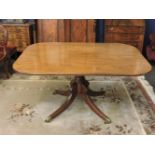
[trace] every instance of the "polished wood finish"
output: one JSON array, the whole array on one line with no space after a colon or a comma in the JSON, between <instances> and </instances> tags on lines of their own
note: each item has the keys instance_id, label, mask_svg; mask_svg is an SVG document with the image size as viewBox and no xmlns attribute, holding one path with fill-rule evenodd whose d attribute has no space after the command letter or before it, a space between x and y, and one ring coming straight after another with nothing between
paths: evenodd
<instances>
[{"instance_id":1,"label":"polished wood finish","mask_svg":"<svg viewBox=\"0 0 155 155\"><path fill-rule=\"evenodd\" d=\"M95 20L91 19L85 20L87 19L74 20L76 19L39 19L41 20L37 20L37 34L38 42L95 42Z\"/></svg>"},{"instance_id":2,"label":"polished wood finish","mask_svg":"<svg viewBox=\"0 0 155 155\"><path fill-rule=\"evenodd\" d=\"M17 60L13 66L14 69L19 72L31 74L50 74L55 75L53 74L60 75L139 75L144 74L150 71L152 66L148 63L137 48L128 45L117 43L38 43L28 47L23 53Z\"/></svg>"},{"instance_id":3,"label":"polished wood finish","mask_svg":"<svg viewBox=\"0 0 155 155\"><path fill-rule=\"evenodd\" d=\"M70 84L71 86L71 91L66 91L64 94L64 91L58 90L55 91L54 94L58 94L68 96L67 99L64 104L63 104L54 112L48 116L48 118L44 121L49 122L53 119L59 115L69 107L73 102L76 97L76 96L80 96L90 108L92 111L96 113L99 117L103 119L105 124L107 124L111 123L111 122L110 118L103 113L94 103L90 96L99 96L104 95L104 91L97 92L92 91L88 86L89 86L89 82L83 77L85 76L77 76L72 80ZM91 90L91 94L89 93ZM92 93L94 92L94 94Z\"/></svg>"},{"instance_id":4,"label":"polished wood finish","mask_svg":"<svg viewBox=\"0 0 155 155\"><path fill-rule=\"evenodd\" d=\"M73 102L77 95L81 97L94 113L96 113L99 117L103 119L106 124L111 123L111 119L107 116L96 106L90 96L97 96L104 95L104 91L92 91L89 87L89 82L85 79L83 75L134 75L138 75L146 73L151 70L151 66L147 62L141 54L138 49L129 45L122 44L116 43L106 43L102 44L92 43L39 43L30 46L26 49L22 55L18 58L13 67L16 70L23 73L36 74L46 74L69 75L75 75L75 77L70 84L72 89L65 91L57 90L53 93L67 96L67 99L55 112L51 113L45 121L49 122L53 119L59 115L69 107Z\"/></svg>"},{"instance_id":5,"label":"polished wood finish","mask_svg":"<svg viewBox=\"0 0 155 155\"><path fill-rule=\"evenodd\" d=\"M104 42L111 42L123 43L131 45L136 47L141 51L142 51L144 38L145 26L144 20L140 19L106 19L105 22L104 40Z\"/></svg>"}]
</instances>

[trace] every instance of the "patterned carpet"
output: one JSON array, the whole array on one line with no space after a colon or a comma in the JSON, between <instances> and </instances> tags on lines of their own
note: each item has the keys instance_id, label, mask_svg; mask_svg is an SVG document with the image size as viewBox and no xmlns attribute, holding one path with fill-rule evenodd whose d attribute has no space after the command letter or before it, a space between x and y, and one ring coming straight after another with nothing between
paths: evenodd
<instances>
[{"instance_id":1,"label":"patterned carpet","mask_svg":"<svg viewBox=\"0 0 155 155\"><path fill-rule=\"evenodd\" d=\"M102 120L91 112L89 108L85 105L78 99L72 104L70 108L57 118L50 123L43 122L49 113L63 102L65 98L57 95L52 95L53 90L57 87L64 88L68 88L68 84L71 77L55 76L48 76L50 75L43 76L18 74L16 73L8 80L1 80L0 83L1 110L0 129L0 134L105 134L155 134L155 115L148 102L150 102L141 89L139 82L141 82L147 90L149 94L153 97L154 95L152 89L147 82L141 77L137 78L121 77L110 77L106 76L92 77L86 77L90 82L92 87L96 89L104 89L106 92L105 96L97 98L92 98L95 102L107 115L111 117L112 121L111 125L105 125Z\"/></svg>"}]
</instances>

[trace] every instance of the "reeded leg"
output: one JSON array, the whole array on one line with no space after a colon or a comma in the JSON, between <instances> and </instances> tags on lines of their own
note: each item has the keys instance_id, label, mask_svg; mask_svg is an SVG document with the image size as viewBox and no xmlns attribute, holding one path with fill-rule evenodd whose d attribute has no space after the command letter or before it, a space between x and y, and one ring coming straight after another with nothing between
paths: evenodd
<instances>
[{"instance_id":1,"label":"reeded leg","mask_svg":"<svg viewBox=\"0 0 155 155\"><path fill-rule=\"evenodd\" d=\"M66 91L60 90L56 90L52 93L55 94L57 94L66 96L70 96L68 95L72 92L68 90Z\"/></svg>"},{"instance_id":2,"label":"reeded leg","mask_svg":"<svg viewBox=\"0 0 155 155\"><path fill-rule=\"evenodd\" d=\"M94 112L106 122L103 123L107 124L110 124L111 122L110 118L103 113L94 103L92 99L87 95L81 95L81 96L85 102L91 109L93 112Z\"/></svg>"},{"instance_id":3,"label":"reeded leg","mask_svg":"<svg viewBox=\"0 0 155 155\"><path fill-rule=\"evenodd\" d=\"M74 94L70 94L64 104L59 107L56 111L49 115L47 119L46 118L45 122L49 122L53 119L59 115L69 107L74 100L76 96L76 93L72 93Z\"/></svg>"}]
</instances>

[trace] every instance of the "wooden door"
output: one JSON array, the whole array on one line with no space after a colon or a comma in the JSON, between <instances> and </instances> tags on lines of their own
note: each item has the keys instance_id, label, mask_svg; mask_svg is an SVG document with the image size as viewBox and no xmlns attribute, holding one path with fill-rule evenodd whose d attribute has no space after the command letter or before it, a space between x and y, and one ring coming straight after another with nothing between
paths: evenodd
<instances>
[{"instance_id":1,"label":"wooden door","mask_svg":"<svg viewBox=\"0 0 155 155\"><path fill-rule=\"evenodd\" d=\"M55 42L59 40L60 41L64 41L64 28L63 24L64 24L63 20L59 20L51 19L53 20L49 19L51 20L47 19L46 20L42 19L44 20L37 20L37 42Z\"/></svg>"},{"instance_id":2,"label":"wooden door","mask_svg":"<svg viewBox=\"0 0 155 155\"><path fill-rule=\"evenodd\" d=\"M95 42L95 20L91 19L85 20L86 19L77 20L65 19L67 20L59 19L60 20L52 19L43 20L45 19L41 20L37 20L37 38L38 42L77 42Z\"/></svg>"}]
</instances>

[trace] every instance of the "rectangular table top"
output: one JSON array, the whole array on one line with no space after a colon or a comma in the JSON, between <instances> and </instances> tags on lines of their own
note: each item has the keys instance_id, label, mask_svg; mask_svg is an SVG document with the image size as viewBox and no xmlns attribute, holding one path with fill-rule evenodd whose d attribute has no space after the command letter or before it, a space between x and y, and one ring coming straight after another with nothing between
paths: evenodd
<instances>
[{"instance_id":1,"label":"rectangular table top","mask_svg":"<svg viewBox=\"0 0 155 155\"><path fill-rule=\"evenodd\" d=\"M16 71L23 73L34 74L41 74L64 75L119 75L141 75L146 73L150 71L151 67L150 65L138 49L132 46L124 44L116 43L55 43L49 42L47 43L39 43L28 46L14 64L13 67Z\"/></svg>"}]
</instances>

